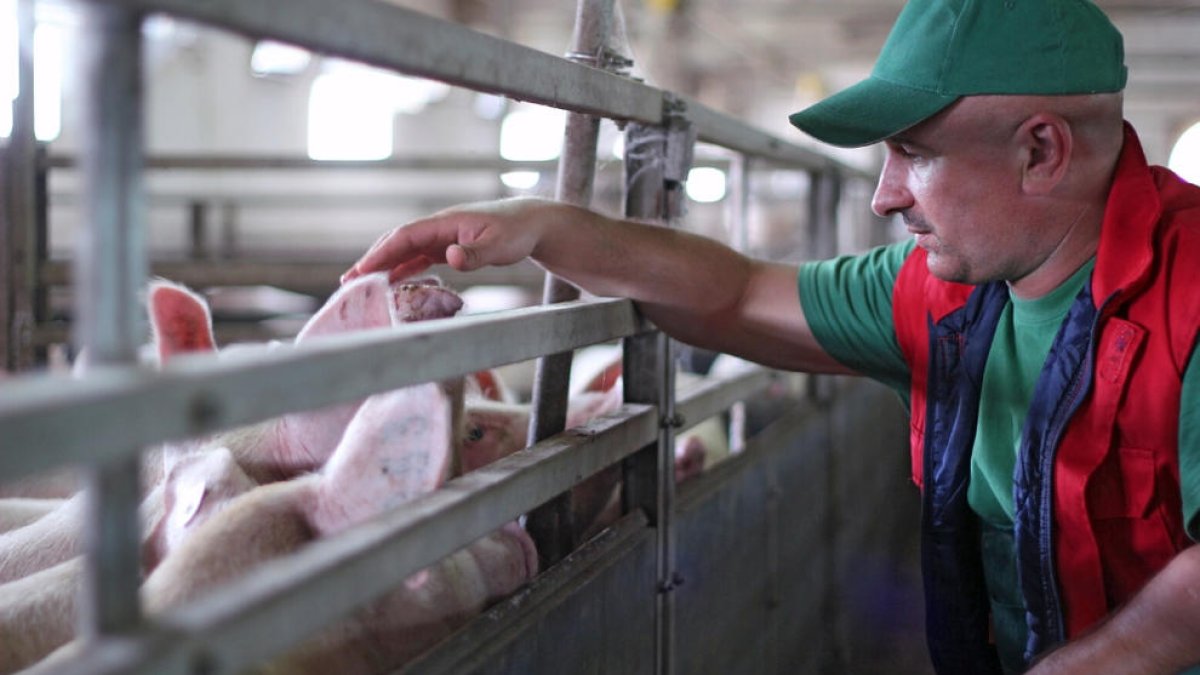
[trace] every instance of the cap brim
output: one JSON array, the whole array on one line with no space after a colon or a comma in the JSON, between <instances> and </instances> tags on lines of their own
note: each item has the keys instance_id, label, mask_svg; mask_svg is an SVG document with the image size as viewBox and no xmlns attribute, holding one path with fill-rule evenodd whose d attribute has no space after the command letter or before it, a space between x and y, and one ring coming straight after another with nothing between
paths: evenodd
<instances>
[{"instance_id":1,"label":"cap brim","mask_svg":"<svg viewBox=\"0 0 1200 675\"><path fill-rule=\"evenodd\" d=\"M870 77L790 116L789 120L796 127L823 142L840 147L858 147L873 144L911 127L932 116L954 102L958 97L905 86Z\"/></svg>"}]
</instances>

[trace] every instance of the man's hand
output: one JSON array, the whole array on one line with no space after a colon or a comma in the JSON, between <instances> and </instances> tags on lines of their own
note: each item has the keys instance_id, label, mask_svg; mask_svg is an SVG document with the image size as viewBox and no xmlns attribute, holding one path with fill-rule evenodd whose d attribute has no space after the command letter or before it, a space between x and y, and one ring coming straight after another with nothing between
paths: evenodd
<instances>
[{"instance_id":1,"label":"man's hand","mask_svg":"<svg viewBox=\"0 0 1200 675\"><path fill-rule=\"evenodd\" d=\"M1182 551L1131 600L1091 631L1043 657L1028 671L1028 675L1068 675L1107 672L1134 675L1164 675L1178 673L1200 662L1200 545L1194 544Z\"/></svg>"},{"instance_id":2,"label":"man's hand","mask_svg":"<svg viewBox=\"0 0 1200 675\"><path fill-rule=\"evenodd\" d=\"M555 202L530 197L458 206L397 227L383 235L342 277L343 283L364 274L387 270L392 281L418 274L433 265L445 263L460 271L471 271L487 265L501 266L516 263L533 254L544 230L544 218L540 213L554 209Z\"/></svg>"},{"instance_id":3,"label":"man's hand","mask_svg":"<svg viewBox=\"0 0 1200 675\"><path fill-rule=\"evenodd\" d=\"M522 198L457 206L395 228L379 239L343 277L343 282L368 273L387 270L392 281L415 275L435 264L447 264L460 271L513 264L529 257L549 272L596 296L629 298L637 302L642 313L664 332L688 344L729 353L774 367L817 372L849 372L821 349L805 320L797 291L797 270L794 265L753 260L712 239L671 228L610 217L593 210L551 200Z\"/></svg>"}]
</instances>

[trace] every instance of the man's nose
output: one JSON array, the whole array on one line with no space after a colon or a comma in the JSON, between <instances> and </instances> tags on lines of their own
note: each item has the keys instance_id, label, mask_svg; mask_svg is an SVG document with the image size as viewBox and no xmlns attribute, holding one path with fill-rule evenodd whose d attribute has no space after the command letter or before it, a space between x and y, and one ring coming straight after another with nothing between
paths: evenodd
<instances>
[{"instance_id":1,"label":"man's nose","mask_svg":"<svg viewBox=\"0 0 1200 675\"><path fill-rule=\"evenodd\" d=\"M894 213L912 207L912 195L904 186L901 173L890 159L885 161L876 189L872 198L871 205L872 210L877 216L886 217Z\"/></svg>"}]
</instances>

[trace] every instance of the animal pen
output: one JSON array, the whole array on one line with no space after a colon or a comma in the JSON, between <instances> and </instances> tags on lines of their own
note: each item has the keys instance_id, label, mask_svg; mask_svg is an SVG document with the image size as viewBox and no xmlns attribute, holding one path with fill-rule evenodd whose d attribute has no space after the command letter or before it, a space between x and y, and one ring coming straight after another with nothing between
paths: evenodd
<instances>
[{"instance_id":1,"label":"animal pen","mask_svg":"<svg viewBox=\"0 0 1200 675\"><path fill-rule=\"evenodd\" d=\"M547 565L532 583L489 609L404 668L417 673L841 673L853 660L852 615L837 597L851 550L884 545L912 514L896 504L907 461L902 416L889 391L868 383L809 377L802 403L746 439L740 452L676 490L672 471L675 434L759 395L783 375L763 369L707 380L676 397L674 345L624 299L579 299L577 289L547 274L541 305L345 336L228 359L199 359L157 372L137 364L143 335L138 297L149 273L145 242L141 22L161 12L256 39L274 39L396 71L570 111L556 183L558 200L591 204L600 119L617 120L625 130L625 214L671 226L681 221L684 184L697 140L732 151L732 231L744 232L751 172L763 165L807 171L808 257L837 254L838 228L848 210L863 210L871 176L687 99L628 77L629 62L610 46L618 18L611 0L580 0L571 50L561 58L376 0L89 0L83 4L88 57L78 66L88 89L84 149L79 158L86 240L70 270L45 263L36 167L46 165L32 139L32 101L19 100L4 165L7 206L0 215L5 253L0 342L10 362L33 347L37 298L47 284L74 278L73 345L88 352L91 368L81 380L41 375L15 377L0 386L0 473L6 482L73 463L88 471L87 569L77 633L84 648L46 673L235 673L279 654L420 570L521 515ZM163 616L145 616L139 604L138 464L141 451L155 444L534 358L538 360L528 447L339 537L321 540ZM615 340L623 341L624 407L580 429L563 430L573 349ZM566 490L615 462L623 471L623 519L586 542L573 541L564 521ZM839 447L876 446L868 457L840 457ZM28 36L33 2L22 0L21 25Z\"/></svg>"}]
</instances>

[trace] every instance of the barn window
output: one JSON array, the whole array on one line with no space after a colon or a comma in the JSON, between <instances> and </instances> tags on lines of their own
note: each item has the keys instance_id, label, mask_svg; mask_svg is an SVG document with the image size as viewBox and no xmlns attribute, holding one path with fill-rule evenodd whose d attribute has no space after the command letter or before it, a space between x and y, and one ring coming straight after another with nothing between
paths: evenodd
<instances>
[{"instance_id":1,"label":"barn window","mask_svg":"<svg viewBox=\"0 0 1200 675\"><path fill-rule=\"evenodd\" d=\"M65 36L73 21L71 11L65 7L39 4L36 9L36 25L34 35L34 87L35 135L39 141L48 142L57 138L61 131L61 102ZM12 132L12 104L19 94L16 0L0 0L0 137L9 137Z\"/></svg>"},{"instance_id":2,"label":"barn window","mask_svg":"<svg viewBox=\"0 0 1200 675\"><path fill-rule=\"evenodd\" d=\"M1168 167L1187 181L1196 184L1200 184L1200 122L1197 122L1183 133L1174 146L1169 156Z\"/></svg>"},{"instance_id":3,"label":"barn window","mask_svg":"<svg viewBox=\"0 0 1200 675\"><path fill-rule=\"evenodd\" d=\"M320 160L382 160L393 154L393 117L398 113L415 114L421 111L430 103L445 97L450 89L444 83L397 75L390 72L349 62L329 60L324 63L322 72L313 82L309 97L308 152L310 158Z\"/></svg>"}]
</instances>

